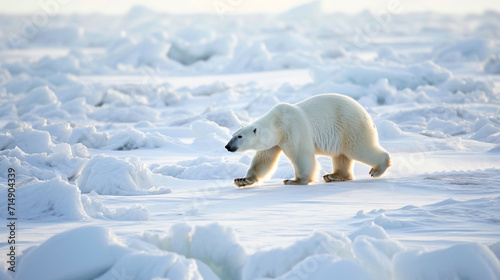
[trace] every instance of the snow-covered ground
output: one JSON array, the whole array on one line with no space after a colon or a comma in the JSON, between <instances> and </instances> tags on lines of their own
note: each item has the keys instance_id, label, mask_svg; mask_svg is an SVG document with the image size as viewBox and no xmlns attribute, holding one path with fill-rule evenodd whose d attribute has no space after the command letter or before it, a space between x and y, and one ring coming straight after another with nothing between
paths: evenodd
<instances>
[{"instance_id":1,"label":"snow-covered ground","mask_svg":"<svg viewBox=\"0 0 500 280\"><path fill-rule=\"evenodd\" d=\"M315 3L280 15L208 15L186 16L159 14L138 6L124 16L76 15L69 16L48 14L45 24L39 17L0 15L0 216L5 224L0 231L0 279L398 279L500 279L500 13L459 16L386 10L381 13L364 12L356 15L324 14ZM281 180L293 177L293 167L284 156L272 178L249 188L237 189L231 180L245 175L253 154L232 154L223 149L234 131L264 114L279 102L295 103L313 95L334 91L355 98L368 110L378 128L381 145L391 153L392 166L382 178L370 179L368 165L355 164L355 181L336 183L315 182L307 186L283 186ZM15 214L9 215L9 173L15 178ZM322 174L331 171L331 161L319 156ZM15 263L9 263L11 251L9 240L15 239ZM15 218L14 238L8 224Z\"/></svg>"}]
</instances>

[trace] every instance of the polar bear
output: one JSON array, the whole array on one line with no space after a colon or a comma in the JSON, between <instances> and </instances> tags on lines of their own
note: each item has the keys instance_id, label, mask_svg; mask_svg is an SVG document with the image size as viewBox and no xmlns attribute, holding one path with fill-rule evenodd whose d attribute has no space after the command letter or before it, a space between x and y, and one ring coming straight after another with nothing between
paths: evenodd
<instances>
[{"instance_id":1,"label":"polar bear","mask_svg":"<svg viewBox=\"0 0 500 280\"><path fill-rule=\"evenodd\" d=\"M283 152L293 164L295 175L294 179L284 180L285 185L306 185L315 179L317 166L315 155L325 155L332 158L333 166L333 173L324 175L324 181L329 182L353 180L353 166L354 160L364 163L372 167L369 173L372 177L381 176L391 164L390 155L379 145L377 130L366 110L352 98L338 94L322 94L314 96L296 104L280 103L259 119L235 132L232 138L225 147L230 152L243 152L251 150L257 151L244 178L237 178L233 181L238 187L242 187L253 184L269 175L275 170L279 155Z\"/></svg>"}]
</instances>

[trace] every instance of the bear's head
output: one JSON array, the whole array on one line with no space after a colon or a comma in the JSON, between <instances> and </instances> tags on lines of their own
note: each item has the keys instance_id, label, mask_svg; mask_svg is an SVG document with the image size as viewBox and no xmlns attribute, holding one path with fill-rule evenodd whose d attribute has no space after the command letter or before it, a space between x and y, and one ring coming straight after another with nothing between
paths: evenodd
<instances>
[{"instance_id":1,"label":"bear's head","mask_svg":"<svg viewBox=\"0 0 500 280\"><path fill-rule=\"evenodd\" d=\"M225 147L228 151L233 152L243 152L251 150L266 150L271 148L277 145L275 138L270 129L261 126L257 124L252 124L247 126L240 129L234 133L232 138Z\"/></svg>"}]
</instances>

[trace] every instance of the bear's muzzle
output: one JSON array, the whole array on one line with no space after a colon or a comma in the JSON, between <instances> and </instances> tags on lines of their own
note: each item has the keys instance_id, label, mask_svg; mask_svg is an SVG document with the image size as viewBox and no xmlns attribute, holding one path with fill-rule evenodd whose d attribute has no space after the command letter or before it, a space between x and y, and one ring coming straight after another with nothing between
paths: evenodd
<instances>
[{"instance_id":1,"label":"bear's muzzle","mask_svg":"<svg viewBox=\"0 0 500 280\"><path fill-rule=\"evenodd\" d=\"M229 152L236 152L238 149L238 147L234 144L235 140L234 138L230 140L225 147Z\"/></svg>"}]
</instances>

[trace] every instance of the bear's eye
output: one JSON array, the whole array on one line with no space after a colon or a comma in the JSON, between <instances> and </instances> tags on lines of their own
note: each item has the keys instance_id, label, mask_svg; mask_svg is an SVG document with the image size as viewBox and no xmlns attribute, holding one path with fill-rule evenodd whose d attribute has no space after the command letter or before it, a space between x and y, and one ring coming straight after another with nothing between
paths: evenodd
<instances>
[{"instance_id":1,"label":"bear's eye","mask_svg":"<svg viewBox=\"0 0 500 280\"><path fill-rule=\"evenodd\" d=\"M238 138L242 138L241 134L240 136L239 134Z\"/></svg>"},{"instance_id":2,"label":"bear's eye","mask_svg":"<svg viewBox=\"0 0 500 280\"><path fill-rule=\"evenodd\" d=\"M256 133L256 130L258 129L254 128L253 132Z\"/></svg>"}]
</instances>

